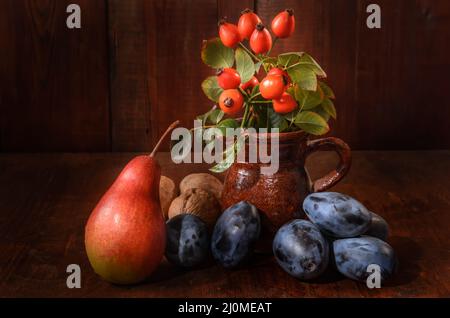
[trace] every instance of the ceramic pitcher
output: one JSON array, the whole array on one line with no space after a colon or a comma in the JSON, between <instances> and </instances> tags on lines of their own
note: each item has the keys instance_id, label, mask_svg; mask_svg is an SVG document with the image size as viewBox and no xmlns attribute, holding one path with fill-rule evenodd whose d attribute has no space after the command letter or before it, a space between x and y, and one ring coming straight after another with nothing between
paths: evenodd
<instances>
[{"instance_id":1,"label":"ceramic pitcher","mask_svg":"<svg viewBox=\"0 0 450 318\"><path fill-rule=\"evenodd\" d=\"M250 202L258 208L261 213L263 228L271 233L275 232L278 228L290 220L303 215L302 206L303 201L310 192L318 192L327 190L341 180L349 170L351 163L351 151L347 144L338 138L331 137L313 140L309 140L309 135L302 131L279 133L279 170L272 174L261 173L262 163L248 163L248 159L241 162L236 162L229 168L225 177L221 203L224 209L243 200ZM334 150L339 155L340 161L337 168L315 181L311 181L308 172L305 167L305 161L308 155L319 150ZM267 138L268 150L273 134L257 134L256 141L263 137ZM250 140L246 142L246 153L248 154Z\"/></svg>"}]
</instances>

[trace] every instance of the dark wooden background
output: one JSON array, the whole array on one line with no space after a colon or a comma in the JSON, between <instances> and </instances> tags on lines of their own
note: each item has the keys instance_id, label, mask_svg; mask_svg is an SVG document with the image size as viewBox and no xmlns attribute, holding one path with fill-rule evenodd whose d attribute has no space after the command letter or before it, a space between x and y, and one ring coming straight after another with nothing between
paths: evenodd
<instances>
[{"instance_id":1,"label":"dark wooden background","mask_svg":"<svg viewBox=\"0 0 450 318\"><path fill-rule=\"evenodd\" d=\"M450 2L446 0L292 0L285 1L251 0L168 0L0 0L0 152L71 151L135 151L148 150L169 123L177 118L190 127L194 116L207 110L212 105L201 93L200 83L211 71L200 63L200 41L217 35L216 23L219 17L226 16L235 21L245 7L253 8L267 24L277 12L288 7L294 8L298 24L295 35L289 40L279 41L275 52L299 50L310 52L320 62L329 75L329 82L337 93L338 120L334 125L332 134L343 138L355 149L421 149L450 148L450 104L448 99L450 64L448 57L450 46ZM374 1L382 7L382 30L369 30L366 26L366 6ZM68 3L78 3L82 10L82 30L70 30L65 27Z\"/></svg>"}]
</instances>

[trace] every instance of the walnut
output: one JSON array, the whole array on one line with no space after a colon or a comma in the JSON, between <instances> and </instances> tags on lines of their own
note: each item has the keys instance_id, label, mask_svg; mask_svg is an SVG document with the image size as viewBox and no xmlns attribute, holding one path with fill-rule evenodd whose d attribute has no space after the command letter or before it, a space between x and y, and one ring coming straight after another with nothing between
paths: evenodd
<instances>
[{"instance_id":1,"label":"walnut","mask_svg":"<svg viewBox=\"0 0 450 318\"><path fill-rule=\"evenodd\" d=\"M161 176L160 183L159 193L161 209L165 219L168 219L168 213L171 202L177 197L178 193L177 189L173 180L165 176Z\"/></svg>"},{"instance_id":2,"label":"walnut","mask_svg":"<svg viewBox=\"0 0 450 318\"><path fill-rule=\"evenodd\" d=\"M220 200L223 187L222 182L214 176L207 173L197 173L191 174L186 176L180 183L180 192L183 193L192 188L199 188L210 192L214 194L218 201Z\"/></svg>"},{"instance_id":3,"label":"walnut","mask_svg":"<svg viewBox=\"0 0 450 318\"><path fill-rule=\"evenodd\" d=\"M177 215L184 213L192 214L197 216L205 222L210 229L213 228L221 212L221 208L219 203L215 196L211 192L198 188L189 189L173 200L170 206L168 216L172 218Z\"/></svg>"}]
</instances>

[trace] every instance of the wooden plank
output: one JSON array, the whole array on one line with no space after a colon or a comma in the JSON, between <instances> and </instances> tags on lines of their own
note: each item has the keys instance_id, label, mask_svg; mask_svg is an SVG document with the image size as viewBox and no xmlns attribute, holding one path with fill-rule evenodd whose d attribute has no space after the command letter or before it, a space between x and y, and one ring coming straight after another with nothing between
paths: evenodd
<instances>
[{"instance_id":1,"label":"wooden plank","mask_svg":"<svg viewBox=\"0 0 450 318\"><path fill-rule=\"evenodd\" d=\"M255 2L254 0L228 1L230 0L217 0L218 12L218 19L226 17L229 22L237 25L240 16L242 11L248 8L249 9L254 10Z\"/></svg>"},{"instance_id":2,"label":"wooden plank","mask_svg":"<svg viewBox=\"0 0 450 318\"><path fill-rule=\"evenodd\" d=\"M110 66L112 148L113 151L143 151L151 149L151 132L150 128L151 114L150 98L148 88L148 64L149 56L147 50L147 39L144 6L144 0L132 0L128 1L118 0L108 0L108 23Z\"/></svg>"},{"instance_id":3,"label":"wooden plank","mask_svg":"<svg viewBox=\"0 0 450 318\"><path fill-rule=\"evenodd\" d=\"M373 211L380 214L389 222L391 230L390 243L396 251L399 261L398 273L380 289L369 290L363 285L344 278L332 271L316 281L303 282L291 277L280 268L271 255L255 255L247 265L235 270L225 270L212 261L201 268L190 271L180 270L164 261L146 283L125 288L105 283L91 269L84 250L84 225L94 206L133 154L54 154L0 155L0 297L208 297L440 297L448 297L450 293L450 273L448 269L450 262L450 214L448 208L450 204L450 181L444 171L450 171L450 151L424 152L372 152L355 152L352 171L334 190L352 195ZM205 165L191 164L176 165L171 162L167 153L157 155L164 174L170 176L178 183L185 174L207 170ZM314 178L327 171L334 162L334 155L327 153L312 155L307 163ZM82 272L82 289L70 289L66 287L67 264L79 264Z\"/></svg>"},{"instance_id":4,"label":"wooden plank","mask_svg":"<svg viewBox=\"0 0 450 318\"><path fill-rule=\"evenodd\" d=\"M285 8L290 7L294 8L298 22L296 32L291 38L278 42L274 53L303 50L312 54L326 70L329 76L328 81L334 89L337 97L336 104L339 119L333 125L332 134L344 139L355 149L430 149L450 147L450 107L428 107L423 105L442 105L446 89L450 84L450 79L446 75L450 70L450 65L446 60L450 37L446 31L450 26L449 1L379 1L382 11L382 30L371 30L366 27L366 8L370 1L314 1L310 0L277 2L262 0L258 0L256 5L257 11L265 23L269 24L274 15ZM437 40L436 34L442 34L441 40Z\"/></svg>"},{"instance_id":5,"label":"wooden plank","mask_svg":"<svg viewBox=\"0 0 450 318\"><path fill-rule=\"evenodd\" d=\"M338 114L338 120L331 122L332 130L330 134L341 138L353 146L354 136L359 133L355 131L354 90L356 49L355 43L357 18L356 5L355 1L341 0L328 1L306 0L276 1L258 0L255 8L265 24L270 28L271 20L281 11L288 8L293 9L296 17L296 30L290 38L277 40L273 51L273 55L286 52L304 51L312 55L324 69L329 77L325 80L334 90L337 97L335 104Z\"/></svg>"},{"instance_id":6,"label":"wooden plank","mask_svg":"<svg viewBox=\"0 0 450 318\"><path fill-rule=\"evenodd\" d=\"M450 35L447 31L450 27L450 3L444 0L430 1L392 1L385 0L376 2L382 7L382 28L378 30L369 30L365 25L365 18L359 20L358 35L359 47L357 59L356 83L357 87L355 103L352 108L357 114L357 138L356 147L361 148L394 149L429 149L450 147L450 105L446 101L447 89L450 85L450 80L447 75L450 71L447 53L450 49ZM360 14L365 17L365 8L371 1L359 1L358 5Z\"/></svg>"},{"instance_id":7,"label":"wooden plank","mask_svg":"<svg viewBox=\"0 0 450 318\"><path fill-rule=\"evenodd\" d=\"M151 124L152 138L153 144L170 123L176 119L180 119L183 127L192 127L194 118L210 109L214 105L204 95L201 89L201 82L208 76L214 74L213 70L202 64L200 53L202 40L217 37L217 5L215 1L202 0L196 1L194 5L187 1L176 0L162 1L145 1L146 14L149 62L149 79L148 83L152 108L151 115Z\"/></svg>"},{"instance_id":8,"label":"wooden plank","mask_svg":"<svg viewBox=\"0 0 450 318\"><path fill-rule=\"evenodd\" d=\"M101 0L83 0L77 1L81 8L82 28L69 30L66 26L66 7L74 1L67 0L31 1L27 0L11 1L0 1L0 20L2 24L0 31L0 46L4 48L0 62L2 95L0 100L1 122L1 151L104 151L110 149L109 130L108 82L105 2Z\"/></svg>"}]
</instances>

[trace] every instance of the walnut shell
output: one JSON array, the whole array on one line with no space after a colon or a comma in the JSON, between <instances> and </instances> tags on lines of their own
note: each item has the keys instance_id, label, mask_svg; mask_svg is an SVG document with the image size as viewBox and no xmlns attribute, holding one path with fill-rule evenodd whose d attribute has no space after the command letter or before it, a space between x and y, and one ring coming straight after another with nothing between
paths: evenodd
<instances>
[{"instance_id":1,"label":"walnut shell","mask_svg":"<svg viewBox=\"0 0 450 318\"><path fill-rule=\"evenodd\" d=\"M159 189L159 193L161 209L165 219L169 218L168 217L168 213L171 202L177 197L178 193L177 189L173 180L165 176L161 176Z\"/></svg>"},{"instance_id":2,"label":"walnut shell","mask_svg":"<svg viewBox=\"0 0 450 318\"><path fill-rule=\"evenodd\" d=\"M190 174L185 177L180 183L180 192L183 193L190 189L195 188L206 190L214 194L217 199L220 200L223 187L222 182L217 178L210 174L206 173L196 173L194 174Z\"/></svg>"},{"instance_id":3,"label":"walnut shell","mask_svg":"<svg viewBox=\"0 0 450 318\"><path fill-rule=\"evenodd\" d=\"M215 196L211 192L198 188L192 188L194 189L189 189L173 200L170 206L168 214L169 219L174 217L177 215L185 213L196 215L206 223L208 228L212 229L221 212L221 208L219 203Z\"/></svg>"}]
</instances>

